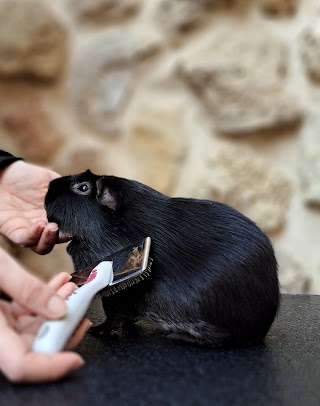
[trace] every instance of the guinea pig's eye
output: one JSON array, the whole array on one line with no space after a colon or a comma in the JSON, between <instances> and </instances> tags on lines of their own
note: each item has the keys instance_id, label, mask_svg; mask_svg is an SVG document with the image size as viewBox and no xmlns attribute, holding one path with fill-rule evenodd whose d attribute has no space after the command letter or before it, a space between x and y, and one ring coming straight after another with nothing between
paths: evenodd
<instances>
[{"instance_id":1,"label":"guinea pig's eye","mask_svg":"<svg viewBox=\"0 0 320 406\"><path fill-rule=\"evenodd\" d=\"M88 182L80 182L82 183L77 183L72 186L72 189L75 193L85 195L89 195L91 192L91 188L92 188L90 183Z\"/></svg>"}]
</instances>

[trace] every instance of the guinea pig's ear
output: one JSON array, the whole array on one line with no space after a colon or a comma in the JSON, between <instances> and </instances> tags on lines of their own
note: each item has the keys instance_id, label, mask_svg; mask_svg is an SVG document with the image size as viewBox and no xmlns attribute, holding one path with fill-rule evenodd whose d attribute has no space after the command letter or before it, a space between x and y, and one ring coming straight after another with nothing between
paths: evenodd
<instances>
[{"instance_id":1,"label":"guinea pig's ear","mask_svg":"<svg viewBox=\"0 0 320 406\"><path fill-rule=\"evenodd\" d=\"M96 183L97 189L97 194L96 198L98 202L102 205L106 205L108 207L113 210L116 210L116 207L117 203L115 193L112 193L110 189L106 183L104 178L103 177L99 179L98 179Z\"/></svg>"}]
</instances>

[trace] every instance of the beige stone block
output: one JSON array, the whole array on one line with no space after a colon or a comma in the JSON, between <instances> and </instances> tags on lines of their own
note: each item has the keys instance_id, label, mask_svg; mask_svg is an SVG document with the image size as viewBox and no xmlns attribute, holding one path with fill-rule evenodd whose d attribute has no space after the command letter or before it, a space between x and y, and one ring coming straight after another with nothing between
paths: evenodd
<instances>
[{"instance_id":1,"label":"beige stone block","mask_svg":"<svg viewBox=\"0 0 320 406\"><path fill-rule=\"evenodd\" d=\"M290 15L288 16L295 14L297 10L299 2L299 0L259 0L260 6L263 11L267 14L273 16L277 16Z\"/></svg>"},{"instance_id":2,"label":"beige stone block","mask_svg":"<svg viewBox=\"0 0 320 406\"><path fill-rule=\"evenodd\" d=\"M294 124L302 119L304 111L299 99L288 85L287 74L289 62L289 51L287 46L267 31L253 25L250 30L235 26L232 32L222 30L202 48L185 57L177 71L199 99L212 119L212 125L219 131L226 134L239 135L257 131L267 130Z\"/></svg>"},{"instance_id":3,"label":"beige stone block","mask_svg":"<svg viewBox=\"0 0 320 406\"><path fill-rule=\"evenodd\" d=\"M62 142L62 135L56 127L53 119L50 115L48 109L48 105L40 99L31 97L31 100L17 100L16 105L12 106L8 110L3 112L0 117L0 121L5 131L15 143L16 150L11 152L16 153L25 159L37 163L44 164L48 162L58 149Z\"/></svg>"},{"instance_id":4,"label":"beige stone block","mask_svg":"<svg viewBox=\"0 0 320 406\"><path fill-rule=\"evenodd\" d=\"M61 244L55 246L52 252L44 256L35 253L29 249L21 249L19 257L19 262L25 266L31 273L46 281L50 280L53 276L60 272L73 273L73 268L72 261L70 257L66 251L66 244Z\"/></svg>"},{"instance_id":5,"label":"beige stone block","mask_svg":"<svg viewBox=\"0 0 320 406\"><path fill-rule=\"evenodd\" d=\"M108 174L113 172L112 157L113 153L108 146L108 145L92 137L83 137L81 138L75 137L70 141L60 150L52 164L53 168L62 175L69 175L83 172L89 169L94 173L100 175Z\"/></svg>"},{"instance_id":6,"label":"beige stone block","mask_svg":"<svg viewBox=\"0 0 320 406\"><path fill-rule=\"evenodd\" d=\"M286 224L288 207L291 199L291 186L289 181L285 175L279 169L275 168L268 162L258 157L248 149L231 146L215 146L213 150L208 154L207 163L207 170L203 173L202 177L198 182L201 186L201 197L223 202L237 209L258 224L265 232L269 233L277 231ZM196 188L193 194L197 195Z\"/></svg>"},{"instance_id":7,"label":"beige stone block","mask_svg":"<svg viewBox=\"0 0 320 406\"><path fill-rule=\"evenodd\" d=\"M319 112L316 110L309 113L307 122L302 131L301 136L297 144L299 151L299 159L297 163L298 171L302 192L302 198L307 205L320 208L320 139L319 135L320 131L320 125Z\"/></svg>"},{"instance_id":8,"label":"beige stone block","mask_svg":"<svg viewBox=\"0 0 320 406\"><path fill-rule=\"evenodd\" d=\"M134 112L132 120L128 124L128 133L127 154L130 158L133 169L132 177L146 184L163 193L170 195L174 190L180 172L181 162L185 155L186 149L186 130L184 126L183 109L179 106L170 104L170 98L162 100L163 104L161 102L161 96L156 94L152 96L157 100L156 107L154 103L141 103L138 109Z\"/></svg>"},{"instance_id":9,"label":"beige stone block","mask_svg":"<svg viewBox=\"0 0 320 406\"><path fill-rule=\"evenodd\" d=\"M302 259L299 259L297 255L293 250L288 247L282 248L277 249L277 258L279 265L279 269L278 273L281 292L295 294L299 293L306 294L310 293L310 289L312 288L312 281L310 277L306 272L305 264Z\"/></svg>"},{"instance_id":10,"label":"beige stone block","mask_svg":"<svg viewBox=\"0 0 320 406\"><path fill-rule=\"evenodd\" d=\"M66 46L68 39L66 29L64 25L54 13L46 2L38 0L0 0L0 76L16 76L29 77L41 80L54 80L60 77L65 67L66 61Z\"/></svg>"},{"instance_id":11,"label":"beige stone block","mask_svg":"<svg viewBox=\"0 0 320 406\"><path fill-rule=\"evenodd\" d=\"M88 44L87 48L79 55L73 67L71 75L71 96L76 115L79 120L95 131L111 138L118 136L122 128L122 117L132 97L137 82L140 63L153 53L158 46L156 38L152 36L151 40L140 32L135 34L121 30L113 30L105 34L100 35Z\"/></svg>"},{"instance_id":12,"label":"beige stone block","mask_svg":"<svg viewBox=\"0 0 320 406\"><path fill-rule=\"evenodd\" d=\"M94 23L98 23L113 22L118 21L134 15L138 11L141 6L141 0L69 0L69 5L71 10L79 20Z\"/></svg>"},{"instance_id":13,"label":"beige stone block","mask_svg":"<svg viewBox=\"0 0 320 406\"><path fill-rule=\"evenodd\" d=\"M320 19L311 19L311 21L302 31L300 36L299 45L300 53L304 67L307 73L311 79L316 81L320 81L320 31L319 27Z\"/></svg>"},{"instance_id":14,"label":"beige stone block","mask_svg":"<svg viewBox=\"0 0 320 406\"><path fill-rule=\"evenodd\" d=\"M160 24L165 32L170 35L181 34L192 30L199 26L206 17L219 9L230 6L237 2L234 0L207 0L203 1L185 0L162 0L159 4L154 16L155 21Z\"/></svg>"}]
</instances>

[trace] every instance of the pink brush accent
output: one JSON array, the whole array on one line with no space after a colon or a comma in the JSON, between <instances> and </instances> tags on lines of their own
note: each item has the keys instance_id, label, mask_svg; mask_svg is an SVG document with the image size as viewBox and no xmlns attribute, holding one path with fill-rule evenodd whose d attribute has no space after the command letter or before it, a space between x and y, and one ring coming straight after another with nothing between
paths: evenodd
<instances>
[{"instance_id":1,"label":"pink brush accent","mask_svg":"<svg viewBox=\"0 0 320 406\"><path fill-rule=\"evenodd\" d=\"M88 284L89 283L96 278L97 274L97 270L95 269L93 269L88 278L84 284Z\"/></svg>"}]
</instances>

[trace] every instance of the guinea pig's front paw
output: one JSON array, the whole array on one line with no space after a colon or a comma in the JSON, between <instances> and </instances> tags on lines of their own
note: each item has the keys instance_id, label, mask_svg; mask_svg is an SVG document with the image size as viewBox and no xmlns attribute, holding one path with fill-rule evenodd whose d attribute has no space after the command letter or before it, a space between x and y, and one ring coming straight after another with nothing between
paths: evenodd
<instances>
[{"instance_id":1,"label":"guinea pig's front paw","mask_svg":"<svg viewBox=\"0 0 320 406\"><path fill-rule=\"evenodd\" d=\"M120 324L113 325L112 329L110 332L110 337L113 339L119 339L128 338L132 337L137 336L137 328L134 323L133 323L129 321L124 321Z\"/></svg>"},{"instance_id":2,"label":"guinea pig's front paw","mask_svg":"<svg viewBox=\"0 0 320 406\"><path fill-rule=\"evenodd\" d=\"M105 322L98 325L94 326L89 329L89 334L90 334L95 337L100 337L109 336L110 334L110 330L106 325L107 323Z\"/></svg>"},{"instance_id":3,"label":"guinea pig's front paw","mask_svg":"<svg viewBox=\"0 0 320 406\"><path fill-rule=\"evenodd\" d=\"M89 329L89 333L93 336L98 337L109 338L113 340L118 340L124 337L131 336L135 330L133 324L125 321L111 323L107 320L99 325L94 326Z\"/></svg>"},{"instance_id":4,"label":"guinea pig's front paw","mask_svg":"<svg viewBox=\"0 0 320 406\"><path fill-rule=\"evenodd\" d=\"M120 339L124 338L125 335L122 330L111 330L111 332L110 332L108 337L113 340L116 341L120 340Z\"/></svg>"}]
</instances>

